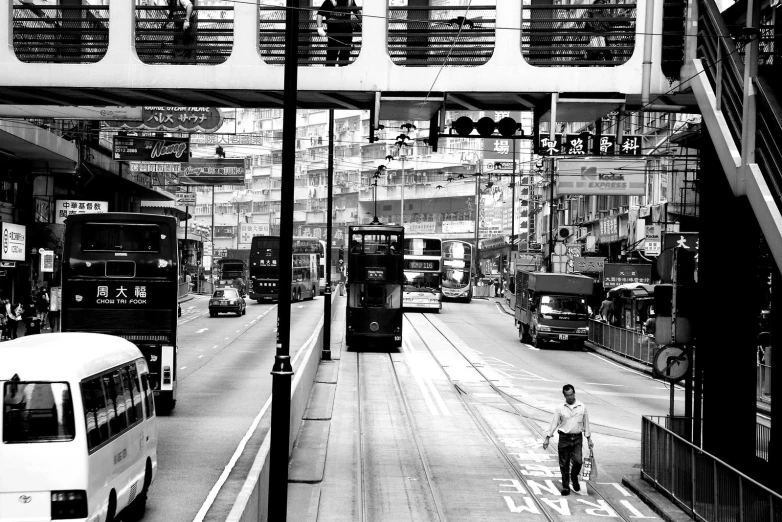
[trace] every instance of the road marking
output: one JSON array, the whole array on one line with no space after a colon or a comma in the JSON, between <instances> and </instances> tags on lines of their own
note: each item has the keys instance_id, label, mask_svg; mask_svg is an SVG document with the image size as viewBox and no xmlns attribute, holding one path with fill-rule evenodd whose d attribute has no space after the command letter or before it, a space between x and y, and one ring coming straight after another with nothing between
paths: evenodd
<instances>
[{"instance_id":1,"label":"road marking","mask_svg":"<svg viewBox=\"0 0 782 522\"><path fill-rule=\"evenodd\" d=\"M213 348L218 348L218 345L215 345L211 348L215 349Z\"/></svg>"},{"instance_id":2,"label":"road marking","mask_svg":"<svg viewBox=\"0 0 782 522\"><path fill-rule=\"evenodd\" d=\"M188 366L184 366L179 369L183 370L187 368L187 367Z\"/></svg>"},{"instance_id":3,"label":"road marking","mask_svg":"<svg viewBox=\"0 0 782 522\"><path fill-rule=\"evenodd\" d=\"M250 325L251 324L255 323L257 319L253 319L255 320L250 321Z\"/></svg>"},{"instance_id":4,"label":"road marking","mask_svg":"<svg viewBox=\"0 0 782 522\"><path fill-rule=\"evenodd\" d=\"M304 308L304 305L299 305L298 308Z\"/></svg>"},{"instance_id":5,"label":"road marking","mask_svg":"<svg viewBox=\"0 0 782 522\"><path fill-rule=\"evenodd\" d=\"M536 351L540 351L540 349L528 344L525 344L526 347L531 350Z\"/></svg>"},{"instance_id":6,"label":"road marking","mask_svg":"<svg viewBox=\"0 0 782 522\"><path fill-rule=\"evenodd\" d=\"M204 328L200 329L194 332L198 334L199 333L203 333L205 331L209 330L209 328Z\"/></svg>"},{"instance_id":7,"label":"road marking","mask_svg":"<svg viewBox=\"0 0 782 522\"><path fill-rule=\"evenodd\" d=\"M236 330L236 333L238 333L242 330Z\"/></svg>"},{"instance_id":8,"label":"road marking","mask_svg":"<svg viewBox=\"0 0 782 522\"><path fill-rule=\"evenodd\" d=\"M271 395L267 400L240 442L237 448L217 481L210 491L200 509L193 520L193 522L202 522L206 514L211 507L219 492L242 453L247 443L259 425L261 419L271 405Z\"/></svg>"},{"instance_id":9,"label":"road marking","mask_svg":"<svg viewBox=\"0 0 782 522\"><path fill-rule=\"evenodd\" d=\"M231 339L230 338L230 336L226 337L225 336L225 340Z\"/></svg>"},{"instance_id":10,"label":"road marking","mask_svg":"<svg viewBox=\"0 0 782 522\"><path fill-rule=\"evenodd\" d=\"M406 337L403 337L403 342L402 349L411 369L412 374L416 383L420 389L425 402L431 414L435 416L441 416L431 399L429 392L423 382L417 370L419 367L417 363L413 359L413 351L409 344L409 342Z\"/></svg>"},{"instance_id":11,"label":"road marking","mask_svg":"<svg viewBox=\"0 0 782 522\"><path fill-rule=\"evenodd\" d=\"M624 385L615 384L601 383L600 383L587 382L583 384L597 385L606 386L620 387L624 387Z\"/></svg>"},{"instance_id":12,"label":"road marking","mask_svg":"<svg viewBox=\"0 0 782 522\"><path fill-rule=\"evenodd\" d=\"M205 356L203 355L198 356L199 359Z\"/></svg>"}]
</instances>

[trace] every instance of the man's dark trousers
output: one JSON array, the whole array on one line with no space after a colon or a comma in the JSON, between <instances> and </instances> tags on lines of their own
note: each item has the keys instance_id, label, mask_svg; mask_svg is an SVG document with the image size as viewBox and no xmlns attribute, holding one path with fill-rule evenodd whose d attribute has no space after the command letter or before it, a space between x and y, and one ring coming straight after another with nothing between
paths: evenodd
<instances>
[{"instance_id":1,"label":"man's dark trousers","mask_svg":"<svg viewBox=\"0 0 782 522\"><path fill-rule=\"evenodd\" d=\"M559 464L561 473L563 489L570 489L570 481L577 482L578 477L582 466L582 434L566 434L560 431L558 444Z\"/></svg>"}]
</instances>

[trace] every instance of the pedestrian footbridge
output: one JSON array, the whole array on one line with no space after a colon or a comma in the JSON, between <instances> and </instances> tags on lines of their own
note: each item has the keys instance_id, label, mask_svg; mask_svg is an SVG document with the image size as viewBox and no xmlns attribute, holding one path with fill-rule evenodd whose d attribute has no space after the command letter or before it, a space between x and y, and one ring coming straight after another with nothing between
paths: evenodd
<instances>
[{"instance_id":1,"label":"pedestrian footbridge","mask_svg":"<svg viewBox=\"0 0 782 522\"><path fill-rule=\"evenodd\" d=\"M301 107L346 108L371 108L377 92L386 97L441 99L448 92L450 109L532 108L544 96L552 92L615 98L621 102L640 103L642 97L673 93L663 50L663 2L643 0L613 3L609 6L518 1L475 0L468 6L436 6L434 2L412 1L405 7L390 6L390 0L364 0L354 13L353 34L317 35L314 8L298 8L299 45L298 80ZM139 105L162 104L183 106L204 105L271 107L282 105L285 11L282 0L235 2L231 7L199 6L198 32L192 41L181 37L167 19L167 8L147 5L139 0L115 0L105 6L66 6L13 0L0 8L0 97L4 103L24 104ZM328 52L340 38L352 41L350 57L338 68ZM602 37L596 39L587 18L604 23ZM678 46L680 53L685 38L678 32ZM677 66L671 79L678 80Z\"/></svg>"}]
</instances>

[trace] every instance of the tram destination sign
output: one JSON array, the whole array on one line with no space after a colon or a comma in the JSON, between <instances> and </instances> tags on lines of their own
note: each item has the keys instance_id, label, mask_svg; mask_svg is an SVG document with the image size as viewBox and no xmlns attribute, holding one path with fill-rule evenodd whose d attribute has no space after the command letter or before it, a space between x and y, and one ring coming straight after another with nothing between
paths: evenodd
<instances>
[{"instance_id":1,"label":"tram destination sign","mask_svg":"<svg viewBox=\"0 0 782 522\"><path fill-rule=\"evenodd\" d=\"M121 161L150 161L176 163L187 162L189 158L189 138L153 138L143 137L113 136L113 159Z\"/></svg>"}]
</instances>

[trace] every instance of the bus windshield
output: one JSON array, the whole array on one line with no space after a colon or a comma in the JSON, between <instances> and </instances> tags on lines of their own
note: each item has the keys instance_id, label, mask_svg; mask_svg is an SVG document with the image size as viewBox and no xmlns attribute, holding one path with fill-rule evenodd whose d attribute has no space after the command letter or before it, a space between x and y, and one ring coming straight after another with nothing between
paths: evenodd
<instances>
[{"instance_id":1,"label":"bus windshield","mask_svg":"<svg viewBox=\"0 0 782 522\"><path fill-rule=\"evenodd\" d=\"M471 283L471 278L469 269L455 269L447 268L444 273L442 286L446 288L462 288L467 286Z\"/></svg>"},{"instance_id":2,"label":"bus windshield","mask_svg":"<svg viewBox=\"0 0 782 522\"><path fill-rule=\"evenodd\" d=\"M414 238L406 238L404 241L404 255L429 256L440 256L442 246L440 239Z\"/></svg>"},{"instance_id":3,"label":"bus windshield","mask_svg":"<svg viewBox=\"0 0 782 522\"><path fill-rule=\"evenodd\" d=\"M88 223L83 226L81 233L81 250L85 252L108 251L135 252L155 253L160 251L161 234L157 225L133 224Z\"/></svg>"},{"instance_id":4,"label":"bus windshield","mask_svg":"<svg viewBox=\"0 0 782 522\"><path fill-rule=\"evenodd\" d=\"M440 273L432 272L434 273L404 271L405 283L404 292L428 292L435 293L439 292L441 288L440 281Z\"/></svg>"},{"instance_id":5,"label":"bus windshield","mask_svg":"<svg viewBox=\"0 0 782 522\"><path fill-rule=\"evenodd\" d=\"M4 383L3 394L3 443L19 443L69 441L75 438L75 425L73 407L69 384L61 382L27 382L12 381Z\"/></svg>"},{"instance_id":6,"label":"bus windshield","mask_svg":"<svg viewBox=\"0 0 782 522\"><path fill-rule=\"evenodd\" d=\"M587 314L586 302L584 298L568 296L543 296L541 299L541 313L546 314Z\"/></svg>"}]
</instances>

